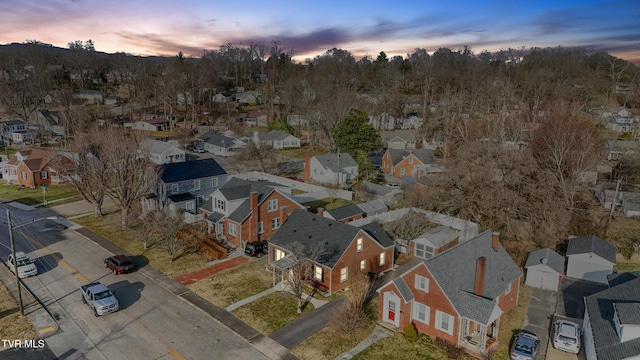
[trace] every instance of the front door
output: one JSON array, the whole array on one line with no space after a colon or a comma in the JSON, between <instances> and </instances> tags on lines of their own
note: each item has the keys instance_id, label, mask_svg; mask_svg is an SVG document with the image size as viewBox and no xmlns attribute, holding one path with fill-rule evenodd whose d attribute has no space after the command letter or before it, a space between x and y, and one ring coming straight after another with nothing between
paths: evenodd
<instances>
[{"instance_id":1,"label":"front door","mask_svg":"<svg viewBox=\"0 0 640 360\"><path fill-rule=\"evenodd\" d=\"M384 292L383 320L392 324L396 327L399 327L400 319L399 313L400 309L400 298L392 292Z\"/></svg>"}]
</instances>

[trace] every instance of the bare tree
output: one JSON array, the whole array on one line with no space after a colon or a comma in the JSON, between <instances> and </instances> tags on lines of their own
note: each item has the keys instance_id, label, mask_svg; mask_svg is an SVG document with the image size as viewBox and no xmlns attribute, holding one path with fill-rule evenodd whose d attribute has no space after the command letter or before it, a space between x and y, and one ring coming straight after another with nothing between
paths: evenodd
<instances>
[{"instance_id":1,"label":"bare tree","mask_svg":"<svg viewBox=\"0 0 640 360\"><path fill-rule=\"evenodd\" d=\"M152 239L156 244L167 252L170 262L174 261L179 255L189 249L189 242L185 240L185 236L180 236L181 232L187 225L183 220L183 211L176 211L176 216L171 216L160 210L149 211L142 220L141 233Z\"/></svg>"},{"instance_id":2,"label":"bare tree","mask_svg":"<svg viewBox=\"0 0 640 360\"><path fill-rule=\"evenodd\" d=\"M306 245L298 243L291 249L294 263L288 270L288 280L290 288L297 300L297 312L302 314L303 306L303 302L302 297L305 287L313 277L313 263L318 262L327 257L327 248L323 245Z\"/></svg>"},{"instance_id":3,"label":"bare tree","mask_svg":"<svg viewBox=\"0 0 640 360\"><path fill-rule=\"evenodd\" d=\"M271 146L262 144L258 145L253 141L250 140L242 149L239 155L239 160L253 163L254 162L258 162L263 172L267 172L268 167L273 166L276 162L276 154L274 150Z\"/></svg>"},{"instance_id":4,"label":"bare tree","mask_svg":"<svg viewBox=\"0 0 640 360\"><path fill-rule=\"evenodd\" d=\"M121 227L126 230L129 216L129 211L132 207L148 190L147 170L149 169L150 163L147 156L143 156L138 150L139 144L144 138L141 134L134 132L127 134L122 128L108 127L103 129L102 133L98 140L99 159L107 165L105 180L107 194L112 198L121 211Z\"/></svg>"}]
</instances>

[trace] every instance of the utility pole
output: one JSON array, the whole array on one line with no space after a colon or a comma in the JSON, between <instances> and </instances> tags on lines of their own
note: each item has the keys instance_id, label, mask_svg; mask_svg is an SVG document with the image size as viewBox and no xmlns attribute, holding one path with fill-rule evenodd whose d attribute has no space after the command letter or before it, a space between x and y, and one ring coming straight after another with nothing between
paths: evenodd
<instances>
[{"instance_id":1,"label":"utility pole","mask_svg":"<svg viewBox=\"0 0 640 360\"><path fill-rule=\"evenodd\" d=\"M610 213L607 219L605 226L604 233L605 238L608 231L608 227L611 220L613 216L614 210L615 210L618 193L621 183L622 178L620 176L616 184L616 188L614 194L613 200L612 201Z\"/></svg>"},{"instance_id":2,"label":"utility pole","mask_svg":"<svg viewBox=\"0 0 640 360\"><path fill-rule=\"evenodd\" d=\"M24 317L24 307L22 299L21 290L21 280L20 282L18 267L16 261L16 255L14 239L11 219L10 217L10 213L9 209L6 209L7 217L7 222L9 234L11 248L12 254L13 270L15 275L18 291L18 298L21 314Z\"/></svg>"}]
</instances>

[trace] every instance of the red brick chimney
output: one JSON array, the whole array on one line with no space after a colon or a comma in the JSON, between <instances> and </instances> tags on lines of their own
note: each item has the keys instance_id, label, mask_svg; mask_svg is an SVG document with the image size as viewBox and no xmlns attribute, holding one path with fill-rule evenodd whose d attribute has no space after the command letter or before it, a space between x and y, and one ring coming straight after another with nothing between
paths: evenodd
<instances>
[{"instance_id":1,"label":"red brick chimney","mask_svg":"<svg viewBox=\"0 0 640 360\"><path fill-rule=\"evenodd\" d=\"M281 208L280 206L280 211L279 215L280 219L280 223L281 225L285 223L288 217L287 206L282 206Z\"/></svg>"},{"instance_id":2,"label":"red brick chimney","mask_svg":"<svg viewBox=\"0 0 640 360\"><path fill-rule=\"evenodd\" d=\"M321 217L325 216L324 215L324 208L320 207L317 210L317 215Z\"/></svg>"},{"instance_id":3,"label":"red brick chimney","mask_svg":"<svg viewBox=\"0 0 640 360\"><path fill-rule=\"evenodd\" d=\"M251 241L258 239L259 236L258 231L259 213L258 202L258 192L250 192L250 202L251 214L249 218L249 225L247 237L248 240Z\"/></svg>"},{"instance_id":4,"label":"red brick chimney","mask_svg":"<svg viewBox=\"0 0 640 360\"><path fill-rule=\"evenodd\" d=\"M306 153L305 155L304 172L303 177L305 182L309 182L310 180L310 159L311 157L309 153Z\"/></svg>"},{"instance_id":5,"label":"red brick chimney","mask_svg":"<svg viewBox=\"0 0 640 360\"><path fill-rule=\"evenodd\" d=\"M484 288L484 284L486 269L486 257L483 256L476 259L476 268L474 286L474 293L479 296L483 296Z\"/></svg>"},{"instance_id":6,"label":"red brick chimney","mask_svg":"<svg viewBox=\"0 0 640 360\"><path fill-rule=\"evenodd\" d=\"M252 211L257 211L258 209L258 192L251 192L250 195L250 207Z\"/></svg>"},{"instance_id":7,"label":"red brick chimney","mask_svg":"<svg viewBox=\"0 0 640 360\"><path fill-rule=\"evenodd\" d=\"M496 253L499 249L499 239L500 233L498 232L493 232L492 235L492 247Z\"/></svg>"}]
</instances>

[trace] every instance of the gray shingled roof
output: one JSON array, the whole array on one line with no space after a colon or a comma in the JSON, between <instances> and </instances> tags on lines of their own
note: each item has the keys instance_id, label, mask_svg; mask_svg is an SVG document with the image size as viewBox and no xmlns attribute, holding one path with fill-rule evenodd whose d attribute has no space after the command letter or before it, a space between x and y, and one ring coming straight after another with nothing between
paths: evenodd
<instances>
[{"instance_id":1,"label":"gray shingled roof","mask_svg":"<svg viewBox=\"0 0 640 360\"><path fill-rule=\"evenodd\" d=\"M341 169L340 171L346 167L356 167L358 166L356 162L348 153L344 153L336 154L331 153L331 154L320 155L315 157L319 162L323 166L333 171L334 172L338 172L338 161Z\"/></svg>"},{"instance_id":2,"label":"gray shingled roof","mask_svg":"<svg viewBox=\"0 0 640 360\"><path fill-rule=\"evenodd\" d=\"M447 226L441 226L436 228L429 230L420 235L417 239L422 238L426 239L437 248L439 248L449 243L455 239L459 237L459 233Z\"/></svg>"},{"instance_id":3,"label":"gray shingled roof","mask_svg":"<svg viewBox=\"0 0 640 360\"><path fill-rule=\"evenodd\" d=\"M633 272L615 273L609 274L608 273L607 278L609 285L609 287L614 287L623 283L640 278L640 271L635 271Z\"/></svg>"},{"instance_id":4,"label":"gray shingled roof","mask_svg":"<svg viewBox=\"0 0 640 360\"><path fill-rule=\"evenodd\" d=\"M396 165L405 158L411 153L419 160L424 164L431 164L435 163L435 155L431 149L414 149L410 151L401 149L388 149L388 151L394 166Z\"/></svg>"},{"instance_id":5,"label":"gray shingled roof","mask_svg":"<svg viewBox=\"0 0 640 360\"><path fill-rule=\"evenodd\" d=\"M194 198L196 197L188 193L182 193L184 194L180 194L169 196L168 195L168 199L175 203L196 199Z\"/></svg>"},{"instance_id":6,"label":"gray shingled roof","mask_svg":"<svg viewBox=\"0 0 640 360\"><path fill-rule=\"evenodd\" d=\"M217 212L212 212L206 219L207 221L214 222L214 223L219 221L223 219L224 218L224 214Z\"/></svg>"},{"instance_id":7,"label":"gray shingled roof","mask_svg":"<svg viewBox=\"0 0 640 360\"><path fill-rule=\"evenodd\" d=\"M585 303L591 327L596 355L599 360L605 360L624 359L640 355L640 338L626 341L621 343L613 323L614 304L629 303L640 304L640 279L637 278L618 285L589 296L585 298Z\"/></svg>"},{"instance_id":8,"label":"gray shingled roof","mask_svg":"<svg viewBox=\"0 0 640 360\"><path fill-rule=\"evenodd\" d=\"M365 214L370 215L388 211L388 207L384 204L384 202L378 199L376 199L360 204L357 205Z\"/></svg>"},{"instance_id":9,"label":"gray shingled roof","mask_svg":"<svg viewBox=\"0 0 640 360\"><path fill-rule=\"evenodd\" d=\"M543 249L539 249L531 252L528 257L525 264L525 268L541 264L545 261L547 265L560 274L564 274L565 258L549 248L545 248Z\"/></svg>"},{"instance_id":10,"label":"gray shingled roof","mask_svg":"<svg viewBox=\"0 0 640 360\"><path fill-rule=\"evenodd\" d=\"M251 213L250 200L245 200L237 209L227 217L230 220L238 223L242 223Z\"/></svg>"},{"instance_id":11,"label":"gray shingled roof","mask_svg":"<svg viewBox=\"0 0 640 360\"><path fill-rule=\"evenodd\" d=\"M379 242L385 248L394 246L394 242L384 230L382 226L375 222L373 222L359 227L364 230L371 236Z\"/></svg>"},{"instance_id":12,"label":"gray shingled roof","mask_svg":"<svg viewBox=\"0 0 640 360\"><path fill-rule=\"evenodd\" d=\"M273 236L269 241L273 244L290 251L295 250L298 246L302 246L305 252L311 253L315 249L319 247L323 247L323 253L319 259L313 259L317 262L328 267L333 268L349 245L361 230L360 228L350 225L338 222L331 219L322 217L302 209L296 209L289 216L287 220Z\"/></svg>"},{"instance_id":13,"label":"gray shingled roof","mask_svg":"<svg viewBox=\"0 0 640 360\"><path fill-rule=\"evenodd\" d=\"M226 174L226 171L212 158L198 160L185 162L164 164L157 167L158 175L164 183L171 183L180 181L191 180L222 175Z\"/></svg>"},{"instance_id":14,"label":"gray shingled roof","mask_svg":"<svg viewBox=\"0 0 640 360\"><path fill-rule=\"evenodd\" d=\"M223 134L213 131L209 131L198 138L207 143L221 147L226 148L231 148L234 144L235 139L228 137Z\"/></svg>"},{"instance_id":15,"label":"gray shingled roof","mask_svg":"<svg viewBox=\"0 0 640 360\"><path fill-rule=\"evenodd\" d=\"M395 284L404 300L407 302L411 301L415 298L410 288L404 280L404 279L400 277L393 280L394 285Z\"/></svg>"},{"instance_id":16,"label":"gray shingled roof","mask_svg":"<svg viewBox=\"0 0 640 360\"><path fill-rule=\"evenodd\" d=\"M614 303L614 306L618 315L621 324L626 325L640 325L640 300L639 302L629 303Z\"/></svg>"},{"instance_id":17,"label":"gray shingled roof","mask_svg":"<svg viewBox=\"0 0 640 360\"><path fill-rule=\"evenodd\" d=\"M145 139L140 145L140 149L147 152L155 154L162 154L171 149L174 148L177 150L181 150L170 143L152 139Z\"/></svg>"},{"instance_id":18,"label":"gray shingled roof","mask_svg":"<svg viewBox=\"0 0 640 360\"><path fill-rule=\"evenodd\" d=\"M271 183L263 182L246 180L238 178L232 178L219 189L223 196L229 201L246 198L249 198L251 192L257 192L259 196L259 201L269 194L274 191L273 187L267 185L278 185Z\"/></svg>"},{"instance_id":19,"label":"gray shingled roof","mask_svg":"<svg viewBox=\"0 0 640 360\"><path fill-rule=\"evenodd\" d=\"M569 240L566 256L578 254L593 253L609 261L614 264L616 263L616 251L615 246L596 236L592 235L589 236L573 238Z\"/></svg>"},{"instance_id":20,"label":"gray shingled roof","mask_svg":"<svg viewBox=\"0 0 640 360\"><path fill-rule=\"evenodd\" d=\"M611 151L617 151L621 152L632 151L640 151L640 143L635 141L615 140L606 140L606 147Z\"/></svg>"},{"instance_id":21,"label":"gray shingled roof","mask_svg":"<svg viewBox=\"0 0 640 360\"><path fill-rule=\"evenodd\" d=\"M363 214L363 211L356 205L350 202L349 204L330 210L325 211L330 214L334 219L338 221L354 216Z\"/></svg>"},{"instance_id":22,"label":"gray shingled roof","mask_svg":"<svg viewBox=\"0 0 640 360\"><path fill-rule=\"evenodd\" d=\"M487 324L491 317L496 305L492 300L504 292L507 286L522 275L521 271L501 245L497 251L493 250L492 243L492 231L485 231L477 236L450 249L434 257L423 261L456 309L464 317ZM473 293L474 287L476 259L482 256L486 257L486 270L484 282L484 293L482 298Z\"/></svg>"},{"instance_id":23,"label":"gray shingled roof","mask_svg":"<svg viewBox=\"0 0 640 360\"><path fill-rule=\"evenodd\" d=\"M278 140L282 141L283 140L287 137L291 135L290 134L282 132L278 130L271 130L270 132L266 133L259 133L258 136L259 139L265 141Z\"/></svg>"}]
</instances>

